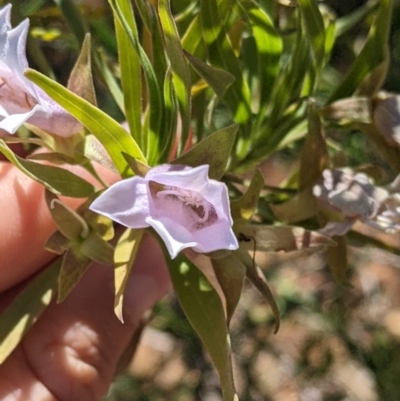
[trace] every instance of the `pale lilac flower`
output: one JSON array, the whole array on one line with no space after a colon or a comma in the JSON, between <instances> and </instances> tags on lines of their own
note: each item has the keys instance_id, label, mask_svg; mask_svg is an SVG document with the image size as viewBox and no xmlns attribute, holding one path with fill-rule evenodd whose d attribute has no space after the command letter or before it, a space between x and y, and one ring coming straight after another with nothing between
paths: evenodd
<instances>
[{"instance_id":1,"label":"pale lilac flower","mask_svg":"<svg viewBox=\"0 0 400 401\"><path fill-rule=\"evenodd\" d=\"M209 165L204 165L193 168L186 166L166 164L150 169L144 178L137 176L119 182L111 186L92 203L90 209L108 217L125 226L132 228L143 228L151 226L161 237L165 243L171 258L176 257L179 252L186 248L193 248L196 252L205 253L223 249L234 250L238 248L238 242L232 229L233 222L231 218L227 188L223 183L208 178Z\"/></svg>"},{"instance_id":2,"label":"pale lilac flower","mask_svg":"<svg viewBox=\"0 0 400 401\"><path fill-rule=\"evenodd\" d=\"M375 106L373 116L374 122L379 131L390 145L395 146L395 145L400 146L400 96L392 95L382 95L375 100Z\"/></svg>"},{"instance_id":3,"label":"pale lilac flower","mask_svg":"<svg viewBox=\"0 0 400 401\"><path fill-rule=\"evenodd\" d=\"M329 223L321 230L327 235L344 235L351 227L354 222L358 220L375 227L386 231L393 228L388 220L396 210L390 207L386 204L389 198L389 192L385 189L380 187L374 186L368 177L362 173L355 173L350 169L336 170L324 170L321 178L313 188L313 193L317 198L322 206L327 209L341 214L344 217L342 221ZM387 214L390 209L391 213Z\"/></svg>"},{"instance_id":4,"label":"pale lilac flower","mask_svg":"<svg viewBox=\"0 0 400 401\"><path fill-rule=\"evenodd\" d=\"M0 128L10 133L15 133L21 125L27 122L47 132L61 136L66 137L76 134L82 127L80 123L39 88L22 75L28 66L25 49L29 25L29 21L25 20L16 27L12 29L10 21L11 4L0 9Z\"/></svg>"}]
</instances>

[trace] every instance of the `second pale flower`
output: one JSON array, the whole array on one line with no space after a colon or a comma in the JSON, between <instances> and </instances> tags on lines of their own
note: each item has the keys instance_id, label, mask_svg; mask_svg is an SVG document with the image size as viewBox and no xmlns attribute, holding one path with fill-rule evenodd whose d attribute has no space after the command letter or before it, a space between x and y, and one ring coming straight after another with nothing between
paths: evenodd
<instances>
[{"instance_id":1,"label":"second pale flower","mask_svg":"<svg viewBox=\"0 0 400 401\"><path fill-rule=\"evenodd\" d=\"M150 170L144 178L136 176L119 182L113 185L95 200L90 207L93 211L100 213L125 226L132 228L138 228L153 227L165 243L171 258L176 257L179 252L186 248L193 248L195 252L206 253L222 249L233 250L238 248L238 242L232 228L233 223L230 212L227 188L223 183L208 178L209 165L204 165L193 168L185 166L173 165L162 165Z\"/></svg>"}]
</instances>

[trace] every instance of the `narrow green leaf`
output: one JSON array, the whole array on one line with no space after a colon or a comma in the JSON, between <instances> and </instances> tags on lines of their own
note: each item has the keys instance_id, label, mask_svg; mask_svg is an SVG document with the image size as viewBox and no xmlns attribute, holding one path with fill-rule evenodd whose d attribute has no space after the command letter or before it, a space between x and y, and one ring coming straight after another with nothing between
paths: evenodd
<instances>
[{"instance_id":1,"label":"narrow green leaf","mask_svg":"<svg viewBox=\"0 0 400 401\"><path fill-rule=\"evenodd\" d=\"M250 256L247 251L240 249L233 253L242 261L246 268L246 276L249 281L255 286L266 300L270 306L273 312L275 320L275 328L274 332L275 334L279 331L280 323L280 313L274 297L270 289L268 284L262 271L259 267L255 265L254 260Z\"/></svg>"},{"instance_id":2,"label":"narrow green leaf","mask_svg":"<svg viewBox=\"0 0 400 401\"><path fill-rule=\"evenodd\" d=\"M88 226L81 216L77 212L73 210L69 207L61 202L54 194L47 190L46 189L45 194L46 202L51 215L57 227L62 234L68 239L73 240L81 239L88 235L89 230Z\"/></svg>"},{"instance_id":3,"label":"narrow green leaf","mask_svg":"<svg viewBox=\"0 0 400 401\"><path fill-rule=\"evenodd\" d=\"M119 61L121 73L121 80L124 97L125 115L129 126L130 132L136 142L141 145L143 144L141 128L142 106L142 97L141 74L140 58L133 46L127 33L118 18L115 18L115 23L118 46ZM121 11L123 12L133 34L137 37L137 30L131 2L126 0L118 0Z\"/></svg>"},{"instance_id":4,"label":"narrow green leaf","mask_svg":"<svg viewBox=\"0 0 400 401\"><path fill-rule=\"evenodd\" d=\"M127 153L136 158L145 162L145 158L137 144L121 125L105 113L85 100L74 94L61 85L53 81L36 71L29 69L25 72L26 77L43 89L49 96L69 112L87 128L102 144L106 149L118 170L123 177L129 176L129 169L122 155L122 151Z\"/></svg>"},{"instance_id":5,"label":"narrow green leaf","mask_svg":"<svg viewBox=\"0 0 400 401\"><path fill-rule=\"evenodd\" d=\"M217 96L222 97L225 93L229 86L235 81L235 77L231 74L221 69L213 67L187 52L184 53L186 57L195 71L206 81L209 86L213 89Z\"/></svg>"},{"instance_id":6,"label":"narrow green leaf","mask_svg":"<svg viewBox=\"0 0 400 401\"><path fill-rule=\"evenodd\" d=\"M323 135L321 119L315 106L310 101L309 105L308 116L308 133L300 155L300 164L298 178L298 190L303 191L312 186L319 177L324 169L329 167L329 157L325 139Z\"/></svg>"},{"instance_id":7,"label":"narrow green leaf","mask_svg":"<svg viewBox=\"0 0 400 401\"><path fill-rule=\"evenodd\" d=\"M167 259L173 286L183 310L190 323L202 341L210 356L219 374L220 378L224 401L233 401L236 395L233 380L230 344L224 309L220 297L202 272L181 254L175 260Z\"/></svg>"},{"instance_id":8,"label":"narrow green leaf","mask_svg":"<svg viewBox=\"0 0 400 401\"><path fill-rule=\"evenodd\" d=\"M316 200L312 193L312 189L310 187L304 191L300 192L288 201L280 204L270 204L270 208L277 219L288 224L292 224L314 217L318 211Z\"/></svg>"},{"instance_id":9,"label":"narrow green leaf","mask_svg":"<svg viewBox=\"0 0 400 401\"><path fill-rule=\"evenodd\" d=\"M232 74L235 78L234 82L225 93L224 100L233 113L233 118L235 122L242 125L248 122L251 114L250 99L250 91L246 82L240 66L239 61L235 54L234 50L220 18L219 11L216 0L203 0L200 4L200 17L203 39L205 43L208 54L208 58L213 66L220 68Z\"/></svg>"},{"instance_id":10,"label":"narrow green leaf","mask_svg":"<svg viewBox=\"0 0 400 401\"><path fill-rule=\"evenodd\" d=\"M200 165L209 164L209 177L213 179L220 179L224 174L233 146L238 128L238 125L232 125L215 132L204 139L187 152L180 157L174 160L171 164L180 164L195 167Z\"/></svg>"},{"instance_id":11,"label":"narrow green leaf","mask_svg":"<svg viewBox=\"0 0 400 401\"><path fill-rule=\"evenodd\" d=\"M306 76L305 71L309 70L311 61L310 52L310 44L304 34L304 30L300 23L297 28L297 31L289 53L289 59L286 65L282 67L278 75L278 78L275 83L271 97L274 100L266 124L271 129L271 137L270 141L272 142L281 134L273 133L277 128L282 118L288 119L288 116L284 116L284 113L291 102L298 101ZM277 142L281 141L283 137L280 137Z\"/></svg>"},{"instance_id":12,"label":"narrow green leaf","mask_svg":"<svg viewBox=\"0 0 400 401\"><path fill-rule=\"evenodd\" d=\"M173 84L172 72L169 68L165 75L164 86L164 132L162 138L160 138L160 142L162 142L162 151L159 162L169 162L171 158L171 153L173 146L179 147L177 143L175 146L178 130L179 104Z\"/></svg>"},{"instance_id":13,"label":"narrow green leaf","mask_svg":"<svg viewBox=\"0 0 400 401\"><path fill-rule=\"evenodd\" d=\"M149 121L146 126L146 122L142 131L144 136L144 145L148 146L143 149L150 165L152 165L158 161L161 150L159 147L159 143L158 138L160 137L162 129L163 113L163 106L162 92L153 67L146 53L143 49L125 17L125 16L119 4L119 0L108 0L116 17L123 27L130 40L133 47L140 58L141 65L143 69L146 81L149 97L148 105L149 115L148 114ZM130 156L136 157L132 152L126 152L132 155Z\"/></svg>"},{"instance_id":14,"label":"narrow green leaf","mask_svg":"<svg viewBox=\"0 0 400 401\"><path fill-rule=\"evenodd\" d=\"M244 195L240 198L231 202L231 214L234 221L250 221L254 213L258 203L260 192L264 185L264 179L260 170L256 169L253 176L249 187Z\"/></svg>"},{"instance_id":15,"label":"narrow green leaf","mask_svg":"<svg viewBox=\"0 0 400 401\"><path fill-rule=\"evenodd\" d=\"M79 249L81 253L87 257L91 260L99 263L111 265L113 264L114 248L106 241L102 239L100 235L96 232L92 230L83 241L80 245Z\"/></svg>"},{"instance_id":16,"label":"narrow green leaf","mask_svg":"<svg viewBox=\"0 0 400 401\"><path fill-rule=\"evenodd\" d=\"M181 139L183 145L188 135L190 126L191 104L191 100L190 93L191 83L189 70L175 23L171 13L170 4L170 0L159 0L158 3L159 16L163 30L165 43L165 50L167 53L171 66L173 77L173 83L180 108L181 122Z\"/></svg>"},{"instance_id":17,"label":"narrow green leaf","mask_svg":"<svg viewBox=\"0 0 400 401\"><path fill-rule=\"evenodd\" d=\"M325 56L325 30L323 18L320 11L316 0L299 0L298 3L300 7L302 18L304 22L306 32L311 44L313 51L315 63L316 74L318 75L322 68Z\"/></svg>"},{"instance_id":18,"label":"narrow green leaf","mask_svg":"<svg viewBox=\"0 0 400 401\"><path fill-rule=\"evenodd\" d=\"M84 39L79 57L70 75L67 86L69 90L86 100L93 105L97 105L96 97L91 67L91 40L90 34L86 34L85 39Z\"/></svg>"},{"instance_id":19,"label":"narrow green leaf","mask_svg":"<svg viewBox=\"0 0 400 401\"><path fill-rule=\"evenodd\" d=\"M114 307L114 311L119 320L123 323L123 303L126 286L132 268L134 264L141 240L144 233L143 229L136 230L126 229L119 239L115 249L114 258L114 286L115 290Z\"/></svg>"},{"instance_id":20,"label":"narrow green leaf","mask_svg":"<svg viewBox=\"0 0 400 401\"><path fill-rule=\"evenodd\" d=\"M315 231L306 230L300 227L280 226L271 226L251 224L237 225L234 231L238 233L239 240L241 238L248 239L241 244L241 247L253 250L254 245L251 241L255 241L257 250L260 251L272 252L276 251L295 252L300 256L305 256L325 250L329 246L335 246L336 244L333 240Z\"/></svg>"},{"instance_id":21,"label":"narrow green leaf","mask_svg":"<svg viewBox=\"0 0 400 401\"><path fill-rule=\"evenodd\" d=\"M183 49L189 53L194 55L198 55L198 53L202 53L205 51L203 42L202 37L202 32L201 27L200 20L199 16L195 16L192 20L185 33L182 39L182 45Z\"/></svg>"},{"instance_id":22,"label":"narrow green leaf","mask_svg":"<svg viewBox=\"0 0 400 401\"><path fill-rule=\"evenodd\" d=\"M247 15L257 48L258 54L259 80L260 100L258 101L262 110L267 105L272 93L272 89L279 72L279 65L283 47L283 41L275 29L272 18L254 1L242 0L239 2L242 8ZM261 116L264 113L260 112Z\"/></svg>"},{"instance_id":23,"label":"narrow green leaf","mask_svg":"<svg viewBox=\"0 0 400 401\"><path fill-rule=\"evenodd\" d=\"M0 139L0 152L16 167L29 177L38 182L55 194L78 198L83 197L87 197L94 193L94 187L88 182L74 174L62 168L44 165L26 160L14 154L4 141Z\"/></svg>"},{"instance_id":24,"label":"narrow green leaf","mask_svg":"<svg viewBox=\"0 0 400 401\"><path fill-rule=\"evenodd\" d=\"M57 302L59 303L63 301L68 295L80 280L83 275L92 262L89 258L82 254L79 250L79 244L72 244L63 256L61 268L58 278L58 293Z\"/></svg>"},{"instance_id":25,"label":"narrow green leaf","mask_svg":"<svg viewBox=\"0 0 400 401\"><path fill-rule=\"evenodd\" d=\"M346 287L351 287L350 283L349 285L348 275L347 248L346 237L342 236L340 237L336 236L332 239L337 243L337 247L331 247L327 249L327 262L331 273L335 280L340 284Z\"/></svg>"},{"instance_id":26,"label":"narrow green leaf","mask_svg":"<svg viewBox=\"0 0 400 401\"><path fill-rule=\"evenodd\" d=\"M125 158L128 164L132 170L135 174L141 177L144 177L150 169L151 168L147 165L131 157L130 155L123 153L123 155Z\"/></svg>"},{"instance_id":27,"label":"narrow green leaf","mask_svg":"<svg viewBox=\"0 0 400 401\"><path fill-rule=\"evenodd\" d=\"M218 281L225 296L227 315L227 320L228 326L240 299L246 274L245 266L234 256L231 254L221 258L211 258L212 266Z\"/></svg>"},{"instance_id":28,"label":"narrow green leaf","mask_svg":"<svg viewBox=\"0 0 400 401\"><path fill-rule=\"evenodd\" d=\"M2 364L22 340L24 336L37 320L47 307L54 296L57 284L57 278L61 263L61 259L58 259L36 276L22 291L5 311L0 314L0 364Z\"/></svg>"},{"instance_id":29,"label":"narrow green leaf","mask_svg":"<svg viewBox=\"0 0 400 401\"><path fill-rule=\"evenodd\" d=\"M44 246L44 249L48 250L50 252L54 253L58 255L63 255L65 251L69 248L70 244L70 240L64 236L61 232L57 230L48 238Z\"/></svg>"},{"instance_id":30,"label":"narrow green leaf","mask_svg":"<svg viewBox=\"0 0 400 401\"><path fill-rule=\"evenodd\" d=\"M372 122L372 104L371 99L364 97L352 97L350 98L345 98L329 104L320 110L320 114L324 119L331 120L337 123L347 123L351 122L370 123Z\"/></svg>"},{"instance_id":31,"label":"narrow green leaf","mask_svg":"<svg viewBox=\"0 0 400 401\"><path fill-rule=\"evenodd\" d=\"M392 0L380 0L378 12L374 22L371 27L368 38L363 48L358 56L355 60L350 70L340 85L330 97L328 103L332 102L341 98L350 97L368 74L384 61L386 56L388 39L391 23L390 25L392 10Z\"/></svg>"},{"instance_id":32,"label":"narrow green leaf","mask_svg":"<svg viewBox=\"0 0 400 401\"><path fill-rule=\"evenodd\" d=\"M99 76L101 76L105 84L109 90L116 104L123 113L125 113L123 94L120 86L108 65L105 55L95 51L93 57L95 69L99 71Z\"/></svg>"},{"instance_id":33,"label":"narrow green leaf","mask_svg":"<svg viewBox=\"0 0 400 401\"><path fill-rule=\"evenodd\" d=\"M82 155L88 159L97 163L118 175L118 171L115 166L105 148L95 136L91 134L85 136L85 141L83 141L80 151Z\"/></svg>"}]
</instances>

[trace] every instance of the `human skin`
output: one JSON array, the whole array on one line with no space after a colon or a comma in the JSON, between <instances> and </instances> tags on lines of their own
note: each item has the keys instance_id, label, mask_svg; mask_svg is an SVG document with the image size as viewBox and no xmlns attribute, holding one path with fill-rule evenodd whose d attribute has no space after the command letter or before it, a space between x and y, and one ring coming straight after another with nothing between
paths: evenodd
<instances>
[{"instance_id":1,"label":"human skin","mask_svg":"<svg viewBox=\"0 0 400 401\"><path fill-rule=\"evenodd\" d=\"M162 252L154 238L147 234L142 242L133 271L127 285L124 307L124 325L117 319L113 310L113 272L110 266L95 264L91 266L64 302L51 304L6 361L0 367L0 400L5 401L85 401L98 400L105 394L114 374L119 359L140 324L143 313L154 305L170 287L170 283ZM55 228L45 203L43 187L30 179L6 162L0 162L0 312L6 306L19 285L50 262L55 256L43 250L43 244ZM70 206L76 207L79 201L71 199L64 199Z\"/></svg>"}]
</instances>

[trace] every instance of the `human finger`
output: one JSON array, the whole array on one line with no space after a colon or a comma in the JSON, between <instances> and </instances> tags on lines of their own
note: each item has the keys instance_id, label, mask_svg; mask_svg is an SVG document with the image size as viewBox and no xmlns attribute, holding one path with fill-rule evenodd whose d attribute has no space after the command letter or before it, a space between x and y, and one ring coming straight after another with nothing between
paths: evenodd
<instances>
[{"instance_id":1,"label":"human finger","mask_svg":"<svg viewBox=\"0 0 400 401\"><path fill-rule=\"evenodd\" d=\"M112 268L102 265L93 265L67 299L60 304L52 304L33 327L19 347L0 368L0 399L15 401L34 399L38 401L60 401L99 400L108 387L120 356L128 344L144 312L154 304L170 287L170 283L163 255L154 237L144 236L132 274L127 285L125 304L125 323L123 324L117 319L113 311Z\"/></svg>"}]
</instances>

